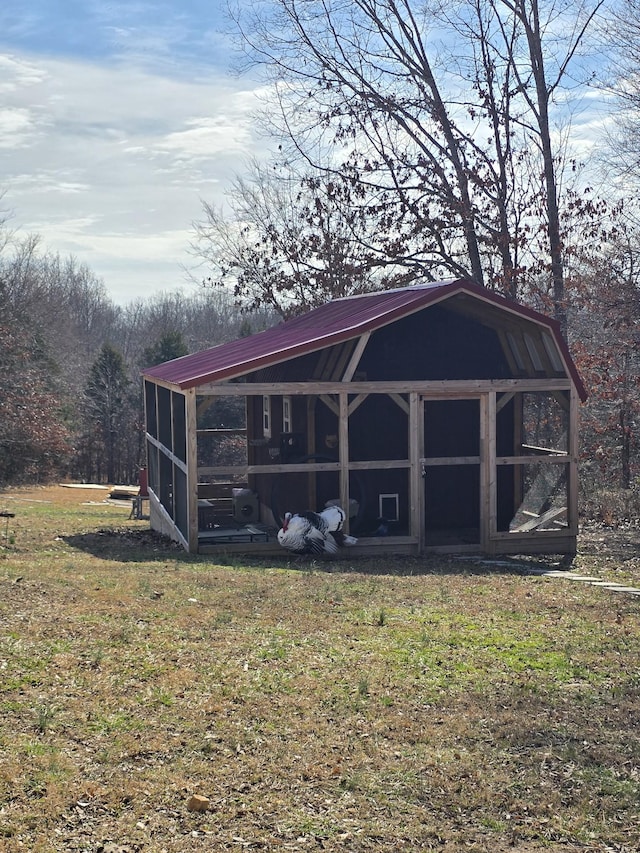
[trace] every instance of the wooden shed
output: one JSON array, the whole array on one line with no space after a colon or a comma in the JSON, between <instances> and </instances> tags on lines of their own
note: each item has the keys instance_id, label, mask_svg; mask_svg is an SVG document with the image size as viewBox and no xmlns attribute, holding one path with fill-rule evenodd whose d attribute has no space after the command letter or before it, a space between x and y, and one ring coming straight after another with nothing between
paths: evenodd
<instances>
[{"instance_id":1,"label":"wooden shed","mask_svg":"<svg viewBox=\"0 0 640 853\"><path fill-rule=\"evenodd\" d=\"M349 554L446 552L575 554L578 523L578 407L587 396L555 320L501 297L464 278L339 299L260 333L145 370L146 432L151 526L181 542L190 552L281 550L275 536L286 511L320 510L332 500L349 509L349 532L359 540ZM207 425L213 404L236 412L237 423Z\"/></svg>"}]
</instances>

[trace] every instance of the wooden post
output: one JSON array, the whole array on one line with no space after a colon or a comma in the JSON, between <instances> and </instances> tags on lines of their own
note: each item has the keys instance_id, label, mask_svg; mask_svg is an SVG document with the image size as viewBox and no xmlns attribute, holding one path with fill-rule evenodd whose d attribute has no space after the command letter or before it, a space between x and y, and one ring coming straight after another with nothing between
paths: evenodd
<instances>
[{"instance_id":1,"label":"wooden post","mask_svg":"<svg viewBox=\"0 0 640 853\"><path fill-rule=\"evenodd\" d=\"M573 387L570 393L569 413L568 440L569 467L567 488L568 492L568 524L570 533L577 536L578 528L578 473L579 439L578 427L579 415L579 399L576 391Z\"/></svg>"},{"instance_id":2,"label":"wooden post","mask_svg":"<svg viewBox=\"0 0 640 853\"><path fill-rule=\"evenodd\" d=\"M317 441L316 430L315 414L317 402L317 396L306 396L306 427L307 453L311 454L315 453ZM311 510L318 511L323 508L316 506L317 482L317 475L315 471L310 471L307 476L307 505Z\"/></svg>"},{"instance_id":3,"label":"wooden post","mask_svg":"<svg viewBox=\"0 0 640 853\"><path fill-rule=\"evenodd\" d=\"M426 507L425 484L425 470L423 465L426 461L425 432L425 399L423 395L418 394L418 403L416 416L418 435L418 470L416 475L418 480L417 485L419 492L419 550L422 552L426 546L427 531L426 528Z\"/></svg>"},{"instance_id":4,"label":"wooden post","mask_svg":"<svg viewBox=\"0 0 640 853\"><path fill-rule=\"evenodd\" d=\"M418 538L422 549L421 532L422 506L423 502L421 495L423 487L422 471L420 462L421 448L421 435L420 422L422 407L419 395L413 391L409 396L409 460L410 464L409 473L410 480L409 485L409 497L410 501L409 512L409 534Z\"/></svg>"},{"instance_id":5,"label":"wooden post","mask_svg":"<svg viewBox=\"0 0 640 853\"><path fill-rule=\"evenodd\" d=\"M514 437L513 456L522 456L523 426L524 408L523 393L517 393L514 398ZM522 503L524 495L523 492L523 483L524 479L522 465L514 465L513 469L514 483L514 500L511 514L513 516Z\"/></svg>"},{"instance_id":6,"label":"wooden post","mask_svg":"<svg viewBox=\"0 0 640 853\"><path fill-rule=\"evenodd\" d=\"M349 460L350 456L349 449L349 420L348 393L342 390L339 395L339 406L340 410L339 421L339 449L340 475L340 497L341 505L345 511L346 515L346 529L349 533Z\"/></svg>"},{"instance_id":7,"label":"wooden post","mask_svg":"<svg viewBox=\"0 0 640 853\"><path fill-rule=\"evenodd\" d=\"M190 553L198 553L198 506L197 485L198 477L197 454L197 418L195 389L191 388L185 392L185 416L186 438L186 484L187 504L188 546Z\"/></svg>"},{"instance_id":8,"label":"wooden post","mask_svg":"<svg viewBox=\"0 0 640 853\"><path fill-rule=\"evenodd\" d=\"M496 392L491 392L481 398L481 418L484 425L484 435L481 441L481 487L483 495L484 519L481 513L481 540L485 549L491 552L491 543L493 535L497 532L497 480L496 457L496 438L497 398Z\"/></svg>"}]
</instances>

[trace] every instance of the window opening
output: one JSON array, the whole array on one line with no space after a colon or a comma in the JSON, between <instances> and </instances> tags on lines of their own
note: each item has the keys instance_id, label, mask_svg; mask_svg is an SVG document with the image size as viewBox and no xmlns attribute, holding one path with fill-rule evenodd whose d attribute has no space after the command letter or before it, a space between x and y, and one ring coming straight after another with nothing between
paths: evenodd
<instances>
[{"instance_id":1,"label":"window opening","mask_svg":"<svg viewBox=\"0 0 640 853\"><path fill-rule=\"evenodd\" d=\"M517 367L520 371L525 369L525 364L517 341L515 337L511 332L507 332L507 338L511 352Z\"/></svg>"},{"instance_id":2,"label":"window opening","mask_svg":"<svg viewBox=\"0 0 640 853\"><path fill-rule=\"evenodd\" d=\"M388 494L379 494L379 517L389 522L397 522L399 519L399 494Z\"/></svg>"},{"instance_id":3,"label":"window opening","mask_svg":"<svg viewBox=\"0 0 640 853\"><path fill-rule=\"evenodd\" d=\"M542 340L548 356L554 370L561 373L564 369L563 364L555 344L549 335L543 332Z\"/></svg>"},{"instance_id":4,"label":"window opening","mask_svg":"<svg viewBox=\"0 0 640 853\"><path fill-rule=\"evenodd\" d=\"M543 366L542 361L534 340L529 334L525 334L524 338L526 347L535 371L539 372L543 371Z\"/></svg>"},{"instance_id":5,"label":"window opening","mask_svg":"<svg viewBox=\"0 0 640 853\"><path fill-rule=\"evenodd\" d=\"M291 397L285 396L282 401L282 433L292 433L292 414Z\"/></svg>"},{"instance_id":6,"label":"window opening","mask_svg":"<svg viewBox=\"0 0 640 853\"><path fill-rule=\"evenodd\" d=\"M266 439L271 437L271 398L268 396L263 396L263 435Z\"/></svg>"}]
</instances>

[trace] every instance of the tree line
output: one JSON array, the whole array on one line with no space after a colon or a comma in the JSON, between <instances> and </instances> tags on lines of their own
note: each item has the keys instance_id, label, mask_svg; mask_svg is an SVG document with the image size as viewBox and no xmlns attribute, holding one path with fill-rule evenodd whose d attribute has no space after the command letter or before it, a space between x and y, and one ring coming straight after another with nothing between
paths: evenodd
<instances>
[{"instance_id":1,"label":"tree line","mask_svg":"<svg viewBox=\"0 0 640 853\"><path fill-rule=\"evenodd\" d=\"M26 238L0 255L0 484L45 482L53 478L68 477L87 482L137 482L138 470L144 463L144 423L140 374L143 368L266 328L280 317L264 305L247 314L228 293L211 287L159 294L121 306L113 304L103 283L84 265L42 250L36 238ZM630 489L638 484L638 432L640 371L638 247L629 243L625 252L621 245L611 246L608 254L595 253L589 270L574 284L569 321L572 352L591 396L582 413L582 481L589 488ZM241 412L216 411L210 426L234 427Z\"/></svg>"},{"instance_id":2,"label":"tree line","mask_svg":"<svg viewBox=\"0 0 640 853\"><path fill-rule=\"evenodd\" d=\"M268 310L245 313L227 295L198 288L154 295L122 306L113 303L103 282L85 265L42 249L39 239L32 236L8 242L0 256L0 484L44 482L52 478L67 477L86 482L136 483L140 466L144 465L144 418L140 375L143 368L265 328L274 321Z\"/></svg>"}]
</instances>

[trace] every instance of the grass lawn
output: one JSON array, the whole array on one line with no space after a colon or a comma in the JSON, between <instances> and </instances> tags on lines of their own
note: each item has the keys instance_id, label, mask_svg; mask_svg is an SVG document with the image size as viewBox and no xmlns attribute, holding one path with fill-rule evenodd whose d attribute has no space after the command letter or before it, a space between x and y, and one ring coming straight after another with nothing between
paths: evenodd
<instances>
[{"instance_id":1,"label":"grass lawn","mask_svg":"<svg viewBox=\"0 0 640 853\"><path fill-rule=\"evenodd\" d=\"M0 851L84 851L98 853L252 850L299 851L639 851L640 842L640 597L561 579L529 575L515 567L442 559L317 562L307 560L192 557L148 532L148 522L128 521L128 508L102 503L106 493L53 487L3 492L0 507L16 513L15 519L0 519ZM640 587L640 530L590 530L582 536L574 571Z\"/></svg>"}]
</instances>

